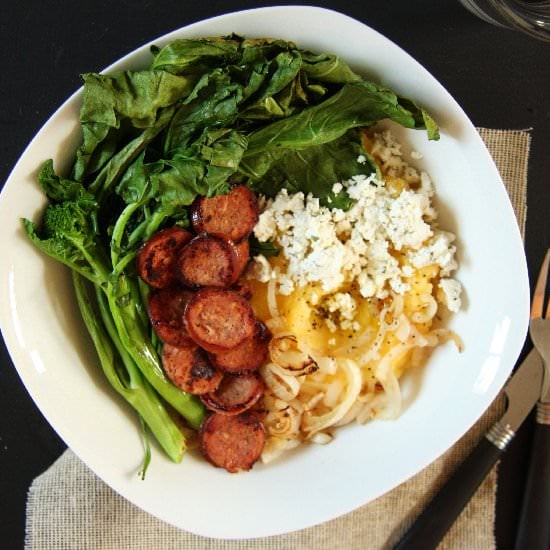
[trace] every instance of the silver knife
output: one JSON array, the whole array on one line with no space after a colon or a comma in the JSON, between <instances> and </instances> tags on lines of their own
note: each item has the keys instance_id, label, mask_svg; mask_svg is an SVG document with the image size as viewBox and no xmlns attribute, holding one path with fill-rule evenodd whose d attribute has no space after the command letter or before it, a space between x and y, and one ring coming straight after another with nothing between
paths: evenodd
<instances>
[{"instance_id":1,"label":"silver knife","mask_svg":"<svg viewBox=\"0 0 550 550\"><path fill-rule=\"evenodd\" d=\"M504 392L507 398L507 408L502 417L495 423L440 490L395 546L393 550L422 550L435 548L451 526L508 445L527 416L534 407L539 398L543 379L544 367L542 359L538 352L533 349L505 385Z\"/></svg>"}]
</instances>

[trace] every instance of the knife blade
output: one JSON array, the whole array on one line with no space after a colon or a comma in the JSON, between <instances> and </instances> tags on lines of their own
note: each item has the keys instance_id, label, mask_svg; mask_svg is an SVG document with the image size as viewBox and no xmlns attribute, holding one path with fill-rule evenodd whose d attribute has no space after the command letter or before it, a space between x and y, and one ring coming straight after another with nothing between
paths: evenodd
<instances>
[{"instance_id":1,"label":"knife blade","mask_svg":"<svg viewBox=\"0 0 550 550\"><path fill-rule=\"evenodd\" d=\"M423 550L427 548L435 548L451 526L508 445L523 422L538 400L543 379L544 367L542 359L537 351L533 348L505 385L504 392L507 398L507 407L502 417L495 423L431 501L395 546L393 550Z\"/></svg>"}]
</instances>

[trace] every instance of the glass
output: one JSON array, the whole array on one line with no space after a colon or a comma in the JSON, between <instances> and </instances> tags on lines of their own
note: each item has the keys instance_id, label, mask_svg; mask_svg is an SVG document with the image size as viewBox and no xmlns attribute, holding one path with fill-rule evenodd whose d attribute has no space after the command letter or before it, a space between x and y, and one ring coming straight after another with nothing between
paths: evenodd
<instances>
[{"instance_id":1,"label":"glass","mask_svg":"<svg viewBox=\"0 0 550 550\"><path fill-rule=\"evenodd\" d=\"M550 0L459 0L467 9L482 19L494 25L521 31L539 39L550 41Z\"/></svg>"}]
</instances>

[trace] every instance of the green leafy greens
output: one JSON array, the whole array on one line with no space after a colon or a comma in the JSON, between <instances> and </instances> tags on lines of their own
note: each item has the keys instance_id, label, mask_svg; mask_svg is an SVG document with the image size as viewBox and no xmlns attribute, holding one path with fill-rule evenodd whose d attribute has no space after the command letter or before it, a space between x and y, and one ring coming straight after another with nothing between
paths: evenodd
<instances>
[{"instance_id":1,"label":"green leafy greens","mask_svg":"<svg viewBox=\"0 0 550 550\"><path fill-rule=\"evenodd\" d=\"M180 462L186 445L178 414L195 430L205 417L201 401L175 387L165 376L159 357L159 346L146 315L147 286L136 277L134 261L142 244L159 229L172 225L188 226L188 207L198 195L211 196L226 192L232 182L244 182L257 192L273 197L281 188L315 194L325 204L347 209L352 201L343 191L334 196L332 184L357 174L376 171L375 164L362 146L360 130L388 118L408 128L425 129L430 139L439 139L437 125L427 112L411 101L373 82L366 81L336 55L311 53L283 40L249 39L234 35L226 37L176 40L161 48L153 47L150 69L109 74L85 74L80 118L82 137L69 177L56 174L51 159L40 170L39 183L49 201L39 224L22 220L28 237L43 252L72 269L74 290L85 325L95 346L103 372L111 385L136 411L171 459ZM253 243L254 249L271 256L279 252L267 243ZM367 162L357 162L361 154Z\"/></svg>"}]
</instances>

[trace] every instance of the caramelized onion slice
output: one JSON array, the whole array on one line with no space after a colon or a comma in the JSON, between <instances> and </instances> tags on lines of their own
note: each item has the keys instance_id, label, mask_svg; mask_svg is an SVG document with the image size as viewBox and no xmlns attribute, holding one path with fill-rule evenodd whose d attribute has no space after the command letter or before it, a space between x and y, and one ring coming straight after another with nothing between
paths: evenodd
<instances>
[{"instance_id":1,"label":"caramelized onion slice","mask_svg":"<svg viewBox=\"0 0 550 550\"><path fill-rule=\"evenodd\" d=\"M357 398L361 389L361 384L362 380L359 366L353 361L349 359L344 359L340 361L341 369L346 378L346 389L339 404L327 413L315 416L310 413L306 412L303 418L302 428L304 432L308 433L310 438L316 433L326 429L335 424L348 412Z\"/></svg>"},{"instance_id":2,"label":"caramelized onion slice","mask_svg":"<svg viewBox=\"0 0 550 550\"><path fill-rule=\"evenodd\" d=\"M299 376L312 373L318 370L318 366L315 360L308 354L299 348L296 337L292 335L279 335L272 338L269 344L269 351L272 362L284 369L287 373L295 376Z\"/></svg>"}]
</instances>

